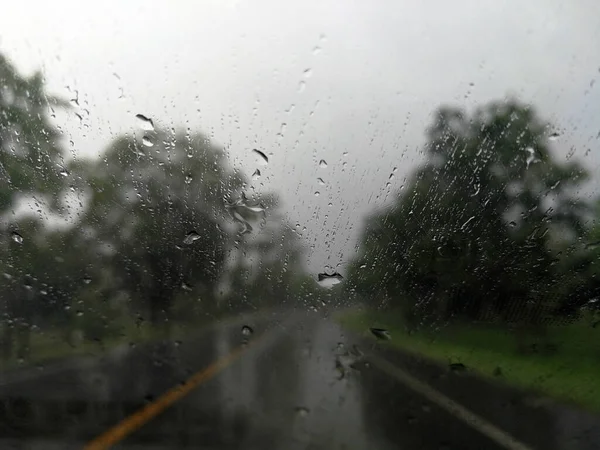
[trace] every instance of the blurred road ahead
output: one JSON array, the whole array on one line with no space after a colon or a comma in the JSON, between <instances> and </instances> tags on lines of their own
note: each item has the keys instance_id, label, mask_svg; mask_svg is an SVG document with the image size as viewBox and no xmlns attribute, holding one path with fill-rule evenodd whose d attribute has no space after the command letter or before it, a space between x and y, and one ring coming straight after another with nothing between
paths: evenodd
<instances>
[{"instance_id":1,"label":"blurred road ahead","mask_svg":"<svg viewBox=\"0 0 600 450\"><path fill-rule=\"evenodd\" d=\"M455 372L356 337L342 330L336 322L317 313L274 314L217 324L182 342L162 342L113 350L103 358L79 360L44 368L24 370L0 377L0 448L26 449L115 448L130 449L346 449L600 449L600 420L596 417L476 378L467 372Z\"/></svg>"}]
</instances>

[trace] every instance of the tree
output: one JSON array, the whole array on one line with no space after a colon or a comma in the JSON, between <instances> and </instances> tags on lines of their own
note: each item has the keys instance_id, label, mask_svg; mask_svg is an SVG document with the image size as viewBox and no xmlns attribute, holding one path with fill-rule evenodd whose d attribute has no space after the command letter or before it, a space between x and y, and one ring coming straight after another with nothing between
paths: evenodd
<instances>
[{"instance_id":1,"label":"tree","mask_svg":"<svg viewBox=\"0 0 600 450\"><path fill-rule=\"evenodd\" d=\"M556 284L556 288L559 293L561 301L558 307L561 314L569 316L578 313L583 306L589 306L593 309L598 310L600 294L600 199L596 199L591 209L591 226L587 227L581 239L568 246L560 249L564 257L560 260L555 261L562 275Z\"/></svg>"},{"instance_id":2,"label":"tree","mask_svg":"<svg viewBox=\"0 0 600 450\"><path fill-rule=\"evenodd\" d=\"M14 342L18 342L18 357L26 357L31 327L59 330L73 346L78 336L96 340L115 334L130 323L147 319L154 325L168 324L172 319L193 321L198 314L209 315L225 310L220 293L231 282L230 307L243 297L257 308L276 304L279 299L293 297L300 275L301 246L278 209L278 199L274 193L245 197L243 190L247 185L244 175L228 167L225 152L200 133L155 129L151 119L137 115L144 135L117 137L98 159L78 159L65 163L58 130L50 123L47 112L68 106L65 102L45 94L41 75L21 77L7 60L0 56L0 180L0 213L4 219L0 265L5 282L1 285L3 322L3 356L11 357ZM65 217L70 200L79 203L68 223L58 226L40 215L11 216L8 212L31 198Z\"/></svg>"},{"instance_id":3,"label":"tree","mask_svg":"<svg viewBox=\"0 0 600 450\"><path fill-rule=\"evenodd\" d=\"M0 161L0 177L3 181L0 190L0 211L5 212L14 206L19 197L35 194L49 194L55 207L59 199L62 187L61 175L64 171L63 151L60 146L60 132L50 122L48 116L49 109L66 108L69 104L58 98L45 93L42 74L38 72L30 77L21 76L5 57L0 54L0 148L2 152L2 161Z\"/></svg>"},{"instance_id":4,"label":"tree","mask_svg":"<svg viewBox=\"0 0 600 450\"><path fill-rule=\"evenodd\" d=\"M583 231L581 219L586 206L573 195L574 189L586 176L578 163L559 164L553 156L549 146L548 125L539 119L531 107L512 100L504 102L493 102L479 109L470 117L459 109L443 107L438 110L433 125L428 129L427 162L414 173L408 188L390 208L369 220L362 239L362 253L352 266L351 278L359 291L367 292L373 286L381 286L382 294L415 318L449 318L457 314L473 318L496 317L513 320L517 317L539 320L560 301L552 293L556 286L556 248L572 245Z\"/></svg>"},{"instance_id":5,"label":"tree","mask_svg":"<svg viewBox=\"0 0 600 450\"><path fill-rule=\"evenodd\" d=\"M63 159L64 153L60 145L60 131L49 121L48 111L68 107L67 103L46 93L42 76L39 72L29 77L21 75L4 56L0 55L0 215L2 219L3 242L0 259L5 281L0 289L3 301L2 310L5 321L2 328L2 353L5 358L12 354L14 339L13 331L17 329L20 343L18 352L20 357L25 356L39 290L34 289L42 272L37 272L35 264L42 260L49 260L41 255L45 251L36 249L33 242L40 241L42 227L41 218L16 217L13 212L15 208L22 200L33 197L39 202L46 200L50 208L55 211L59 210L64 186L62 174L66 173Z\"/></svg>"},{"instance_id":6,"label":"tree","mask_svg":"<svg viewBox=\"0 0 600 450\"><path fill-rule=\"evenodd\" d=\"M182 132L173 134L158 130L140 140L126 137L115 139L100 162L78 162L71 170L79 175L81 187L87 189L89 197L86 213L77 227L101 262L99 266L111 266L117 289L125 290L133 301L140 317L148 313L152 323L157 324L169 319L170 310L176 297L181 294L199 297L203 300L210 300L224 268L228 238L224 222L224 200L239 194L243 181L242 177L228 169L224 153L201 134L191 135Z\"/></svg>"}]
</instances>

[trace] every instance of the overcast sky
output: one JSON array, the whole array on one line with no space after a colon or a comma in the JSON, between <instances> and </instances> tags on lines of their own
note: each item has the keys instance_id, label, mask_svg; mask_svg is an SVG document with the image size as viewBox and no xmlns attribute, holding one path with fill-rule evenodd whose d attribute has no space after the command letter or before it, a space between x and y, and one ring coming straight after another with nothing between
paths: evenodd
<instances>
[{"instance_id":1,"label":"overcast sky","mask_svg":"<svg viewBox=\"0 0 600 450\"><path fill-rule=\"evenodd\" d=\"M352 256L364 214L392 197L406 175L423 158L419 151L432 111L443 102L468 107L512 94L536 106L543 117L555 123L561 134L556 150L563 159L571 146L590 171L598 173L600 160L600 3L595 0L480 1L460 0L367 1L361 0L244 1L224 0L185 2L104 0L97 2L7 2L0 16L0 49L23 71L43 70L50 91L70 99L78 96L80 108L59 119L74 158L98 155L117 134L135 131L137 112L152 117L157 124L202 130L226 147L233 165L250 175L258 166L251 149L257 147L269 154L269 165L260 168L264 176L253 183L257 189L279 191L290 223L306 227L305 242L317 248L309 253L308 267L315 271L340 264ZM385 187L393 168L398 167L390 187ZM318 166L321 158L329 163L325 169Z\"/></svg>"}]
</instances>

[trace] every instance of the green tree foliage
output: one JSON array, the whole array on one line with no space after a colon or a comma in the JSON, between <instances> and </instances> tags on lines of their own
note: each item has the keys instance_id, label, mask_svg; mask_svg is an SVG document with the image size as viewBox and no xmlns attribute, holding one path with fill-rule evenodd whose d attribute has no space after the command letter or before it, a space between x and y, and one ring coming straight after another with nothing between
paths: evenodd
<instances>
[{"instance_id":1,"label":"green tree foliage","mask_svg":"<svg viewBox=\"0 0 600 450\"><path fill-rule=\"evenodd\" d=\"M6 211L15 205L18 197L34 194L48 194L55 205L61 193L60 173L64 171L63 154L59 145L60 133L49 121L48 114L50 109L67 107L67 103L44 92L43 77L39 72L29 77L21 76L6 58L0 54L0 147L2 158L0 162L0 211Z\"/></svg>"},{"instance_id":2,"label":"green tree foliage","mask_svg":"<svg viewBox=\"0 0 600 450\"><path fill-rule=\"evenodd\" d=\"M65 102L47 94L44 89L42 75L38 72L28 78L19 74L6 58L0 54L0 213L3 233L0 251L0 264L3 277L0 285L1 309L4 320L0 325L2 330L2 353L4 357L10 356L17 341L19 357L26 356L29 338L29 331L35 319L42 314L36 306L39 302L40 291L45 292L51 288L43 287L49 282L46 274L54 268L52 251L42 237L42 226L39 215L34 218L15 216L14 211L20 201L34 197L40 202L45 200L54 211L59 210L61 194L64 188L61 174L65 173L63 154L60 144L60 132L50 121L48 116L50 111L68 106ZM59 282L68 285L68 274ZM54 288L58 289L57 283L51 283Z\"/></svg>"},{"instance_id":3,"label":"green tree foliage","mask_svg":"<svg viewBox=\"0 0 600 450\"><path fill-rule=\"evenodd\" d=\"M401 307L413 318L448 318L459 315L475 318L491 318L539 320L563 301L557 288L564 274L557 263L562 250L572 247L583 231L581 219L586 207L574 196L575 189L586 177L578 163L559 163L550 149L548 125L540 120L531 107L512 101L495 102L478 109L472 116L458 109L445 107L439 109L428 132L427 162L414 173L408 187L389 208L369 220L362 239L361 254L351 267L351 278L358 291L376 293L393 305Z\"/></svg>"},{"instance_id":4,"label":"green tree foliage","mask_svg":"<svg viewBox=\"0 0 600 450\"><path fill-rule=\"evenodd\" d=\"M565 257L559 262L562 276L556 287L562 300L559 306L560 312L564 314L572 314L583 306L587 306L597 314L600 313L600 226L598 220L600 216L600 201L597 200L591 209L591 215L594 219L579 241L563 250Z\"/></svg>"},{"instance_id":5,"label":"green tree foliage","mask_svg":"<svg viewBox=\"0 0 600 450\"><path fill-rule=\"evenodd\" d=\"M89 197L86 212L77 226L77 232L85 237L90 258L95 257L95 267L110 266L115 282L115 290L126 290L142 316L148 315L153 324L167 319L174 300L181 292L201 298L211 295L224 269L228 239L224 223L224 200L240 193L243 179L228 168L223 150L213 145L204 135L171 134L161 131L152 134L153 146L148 148L140 139L123 137L114 141L107 150L103 159L92 163L81 163L72 170L80 175L81 186L85 188Z\"/></svg>"},{"instance_id":6,"label":"green tree foliage","mask_svg":"<svg viewBox=\"0 0 600 450\"><path fill-rule=\"evenodd\" d=\"M0 213L4 219L0 265L2 270L2 356L11 357L16 342L19 357L27 356L31 329L58 329L72 346L82 337L97 340L122 333L124 328L147 319L154 325L247 309L281 305L298 296L305 278L300 262L303 249L282 214L275 194L255 194L246 198L247 183L243 175L229 168L225 152L200 133L155 130L151 121L140 119L143 131L114 139L98 159L77 159L65 162L59 132L47 116L68 104L44 92L41 74L23 77L0 55ZM70 220L62 225L44 215L13 215L24 200L31 199Z\"/></svg>"},{"instance_id":7,"label":"green tree foliage","mask_svg":"<svg viewBox=\"0 0 600 450\"><path fill-rule=\"evenodd\" d=\"M294 239L278 209L278 198L272 194L246 196L244 189L247 185L245 178L228 167L225 153L201 134L174 133L159 130L148 133L144 139L123 137L112 143L101 160L74 162L72 170L87 198L86 209L73 231L85 245L86 258L98 269L110 272L113 280L112 294L104 287L105 296L110 297L124 291L131 300L133 313L141 319L147 318L154 324L163 324L173 320L185 320L195 316L269 306L283 300L292 281L301 251L298 241Z\"/></svg>"}]
</instances>

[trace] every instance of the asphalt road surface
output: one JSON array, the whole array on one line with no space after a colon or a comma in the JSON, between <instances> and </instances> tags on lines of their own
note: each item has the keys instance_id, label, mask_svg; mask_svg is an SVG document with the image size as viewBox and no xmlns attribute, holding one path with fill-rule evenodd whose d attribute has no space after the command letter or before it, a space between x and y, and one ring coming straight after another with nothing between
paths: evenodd
<instances>
[{"instance_id":1,"label":"asphalt road surface","mask_svg":"<svg viewBox=\"0 0 600 450\"><path fill-rule=\"evenodd\" d=\"M116 349L102 358L74 360L41 369L27 369L0 377L0 448L29 449L111 448L134 449L190 448L197 449L463 449L600 449L600 418L477 378L469 373L427 363L345 332L332 320L317 313L297 313L276 314L215 325L182 342L164 342ZM252 333L242 331L243 324L251 327Z\"/></svg>"}]
</instances>

